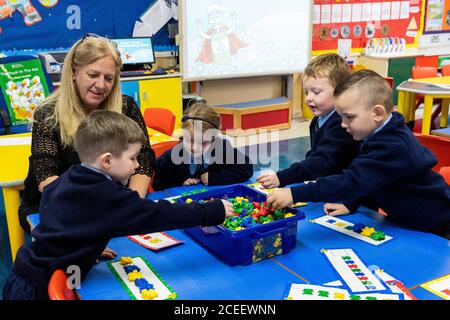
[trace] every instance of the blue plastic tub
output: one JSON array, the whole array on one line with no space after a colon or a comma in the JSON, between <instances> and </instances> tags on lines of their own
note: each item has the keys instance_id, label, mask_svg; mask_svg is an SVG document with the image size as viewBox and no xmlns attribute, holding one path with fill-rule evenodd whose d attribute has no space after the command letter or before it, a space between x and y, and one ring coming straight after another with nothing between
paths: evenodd
<instances>
[{"instance_id":1,"label":"blue plastic tub","mask_svg":"<svg viewBox=\"0 0 450 320\"><path fill-rule=\"evenodd\" d=\"M285 210L296 215L265 224L258 225L238 231L232 231L222 226L204 227L191 227L184 230L187 234L219 259L232 266L237 265L246 265L277 255L285 254L292 250L296 245L297 231L297 222L305 217L304 213L298 209L285 208ZM245 197L252 201L262 202L266 200L266 195L252 188L242 185L235 185L227 187L189 196L180 197L177 201L184 202L189 198L195 201L202 200L208 200L212 198L233 198L239 196Z\"/></svg>"}]
</instances>

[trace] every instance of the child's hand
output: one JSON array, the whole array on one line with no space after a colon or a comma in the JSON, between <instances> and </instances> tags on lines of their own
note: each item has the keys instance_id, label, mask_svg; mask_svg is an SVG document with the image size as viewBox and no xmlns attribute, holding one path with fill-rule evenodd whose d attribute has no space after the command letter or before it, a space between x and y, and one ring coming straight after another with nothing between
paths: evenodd
<instances>
[{"instance_id":1,"label":"child's hand","mask_svg":"<svg viewBox=\"0 0 450 320\"><path fill-rule=\"evenodd\" d=\"M225 216L227 217L232 216L233 212L234 212L232 203L229 202L229 201L221 199L222 202L224 206L225 212Z\"/></svg>"},{"instance_id":2,"label":"child's hand","mask_svg":"<svg viewBox=\"0 0 450 320\"><path fill-rule=\"evenodd\" d=\"M208 185L208 172L207 172L203 174L202 174L200 178L201 182L205 185Z\"/></svg>"},{"instance_id":3,"label":"child's hand","mask_svg":"<svg viewBox=\"0 0 450 320\"><path fill-rule=\"evenodd\" d=\"M293 200L291 190L290 188L282 188L284 189L279 189L272 192L268 194L267 198L267 202L268 206L275 210L291 206L293 204Z\"/></svg>"},{"instance_id":4,"label":"child's hand","mask_svg":"<svg viewBox=\"0 0 450 320\"><path fill-rule=\"evenodd\" d=\"M272 171L266 171L256 178L257 181L262 184L263 187L268 188L275 188L279 186L280 184L280 182L276 172Z\"/></svg>"},{"instance_id":5,"label":"child's hand","mask_svg":"<svg viewBox=\"0 0 450 320\"><path fill-rule=\"evenodd\" d=\"M199 183L200 183L201 180L197 178L188 178L187 180L183 182L183 185L195 185Z\"/></svg>"},{"instance_id":6,"label":"child's hand","mask_svg":"<svg viewBox=\"0 0 450 320\"><path fill-rule=\"evenodd\" d=\"M101 252L100 258L96 261L98 264L99 260L110 260L116 257L117 255L117 253L113 250L107 247L106 247L102 253Z\"/></svg>"},{"instance_id":7,"label":"child's hand","mask_svg":"<svg viewBox=\"0 0 450 320\"><path fill-rule=\"evenodd\" d=\"M327 215L334 216L345 215L350 213L350 211L346 206L342 204L330 203L326 203L323 207L324 211Z\"/></svg>"}]
</instances>

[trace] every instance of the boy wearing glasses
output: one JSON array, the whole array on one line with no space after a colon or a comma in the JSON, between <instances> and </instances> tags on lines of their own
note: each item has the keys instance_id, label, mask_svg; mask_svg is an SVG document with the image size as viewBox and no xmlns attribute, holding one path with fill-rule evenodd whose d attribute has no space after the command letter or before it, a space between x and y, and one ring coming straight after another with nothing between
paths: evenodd
<instances>
[{"instance_id":1,"label":"boy wearing glasses","mask_svg":"<svg viewBox=\"0 0 450 320\"><path fill-rule=\"evenodd\" d=\"M156 160L155 177L152 185L155 191L183 185L193 185L201 183L205 185L224 185L245 182L253 175L253 167L248 156L231 146L230 142L220 135L220 116L214 109L203 103L196 103L187 109L182 119L183 140L171 150L167 151Z\"/></svg>"}]
</instances>

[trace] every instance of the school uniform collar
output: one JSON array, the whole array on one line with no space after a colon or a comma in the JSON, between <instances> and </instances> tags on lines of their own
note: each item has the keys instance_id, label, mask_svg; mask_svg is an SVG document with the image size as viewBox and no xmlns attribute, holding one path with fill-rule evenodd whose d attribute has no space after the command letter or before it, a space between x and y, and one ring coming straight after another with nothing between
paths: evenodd
<instances>
[{"instance_id":1,"label":"school uniform collar","mask_svg":"<svg viewBox=\"0 0 450 320\"><path fill-rule=\"evenodd\" d=\"M319 130L325 122L337 111L334 108L333 110L329 112L330 113L318 117L318 119L317 123Z\"/></svg>"},{"instance_id":2,"label":"school uniform collar","mask_svg":"<svg viewBox=\"0 0 450 320\"><path fill-rule=\"evenodd\" d=\"M108 180L112 180L111 176L110 176L107 174L87 164L83 163L81 163L81 167L82 166L95 172L101 174L107 178Z\"/></svg>"}]
</instances>

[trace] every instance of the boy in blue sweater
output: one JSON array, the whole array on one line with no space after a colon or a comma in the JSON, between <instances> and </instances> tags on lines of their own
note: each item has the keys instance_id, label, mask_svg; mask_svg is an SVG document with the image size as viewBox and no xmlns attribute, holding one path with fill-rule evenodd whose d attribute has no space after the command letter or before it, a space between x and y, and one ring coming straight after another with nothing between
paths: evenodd
<instances>
[{"instance_id":1,"label":"boy in blue sweater","mask_svg":"<svg viewBox=\"0 0 450 320\"><path fill-rule=\"evenodd\" d=\"M335 111L333 96L334 89L341 80L350 74L350 70L345 60L335 53L319 55L307 65L303 78L303 87L305 94L305 101L314 116L309 128L310 134L311 149L307 152L303 161L294 163L288 168L279 172L267 171L255 179L265 187L272 188L315 179L320 177L338 173L348 166L357 154L359 149L359 142L354 140L341 126L341 117Z\"/></svg>"},{"instance_id":2,"label":"boy in blue sweater","mask_svg":"<svg viewBox=\"0 0 450 320\"><path fill-rule=\"evenodd\" d=\"M342 118L342 126L358 141L362 141L359 154L347 169L341 173L317 179L315 183L277 190L268 196L268 204L275 208L286 207L297 201L334 202L345 202L341 204L325 204L324 211L330 215L346 214L356 210L362 204L382 209L388 214L387 219L399 224L424 231L433 233L446 238L450 238L450 187L440 175L431 170L437 161L433 154L419 143L405 124L402 115L393 111L392 90L384 79L375 72L368 70L361 70L351 75L335 88L334 94L336 109Z\"/></svg>"},{"instance_id":3,"label":"boy in blue sweater","mask_svg":"<svg viewBox=\"0 0 450 320\"><path fill-rule=\"evenodd\" d=\"M7 279L3 291L3 298L9 300L48 299L47 288L49 280L53 272L58 269L66 270L70 266L78 266L81 272L80 279L84 278L106 247L111 238L200 225L216 225L222 223L225 217L231 214L232 204L223 200L216 200L205 203L175 204L162 200L155 202L140 198L139 194L126 186L130 177L138 166L137 156L146 140L140 128L134 121L119 113L104 110L93 112L81 122L75 136L74 147L78 153L82 164L73 166L57 179L45 187L40 204L40 223L32 232L35 241L19 249L11 273Z\"/></svg>"}]
</instances>

